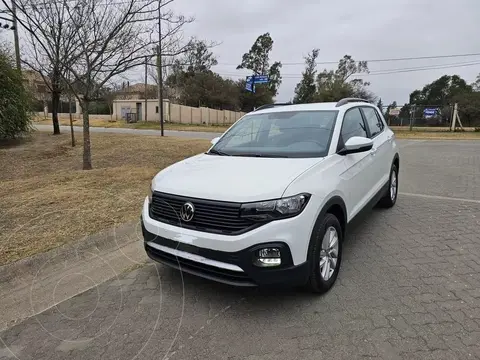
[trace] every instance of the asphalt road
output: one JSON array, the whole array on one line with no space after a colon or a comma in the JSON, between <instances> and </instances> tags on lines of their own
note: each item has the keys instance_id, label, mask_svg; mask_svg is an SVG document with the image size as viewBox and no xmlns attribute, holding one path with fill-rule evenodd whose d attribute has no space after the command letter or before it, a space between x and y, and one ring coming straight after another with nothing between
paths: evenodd
<instances>
[{"instance_id":1,"label":"asphalt road","mask_svg":"<svg viewBox=\"0 0 480 360\"><path fill-rule=\"evenodd\" d=\"M90 127L90 132L109 133L129 134L144 135L162 135L160 130L139 129L117 128ZM165 130L163 135L168 136L194 138L208 139L210 140L222 134L219 133L205 132L187 131L183 131ZM52 125L34 125L34 128L40 131L52 131ZM63 132L70 132L70 126L60 126L60 130ZM83 132L83 128L79 126L74 126L74 131L79 132Z\"/></svg>"},{"instance_id":2,"label":"asphalt road","mask_svg":"<svg viewBox=\"0 0 480 360\"><path fill-rule=\"evenodd\" d=\"M337 285L325 296L316 296L300 291L272 291L234 288L186 275L152 263L118 277L70 299L1 333L0 358L43 359L315 359L480 359L480 142L454 141L402 141L401 146L401 193L395 208L388 210L374 210L358 220L346 242L343 262Z\"/></svg>"}]
</instances>

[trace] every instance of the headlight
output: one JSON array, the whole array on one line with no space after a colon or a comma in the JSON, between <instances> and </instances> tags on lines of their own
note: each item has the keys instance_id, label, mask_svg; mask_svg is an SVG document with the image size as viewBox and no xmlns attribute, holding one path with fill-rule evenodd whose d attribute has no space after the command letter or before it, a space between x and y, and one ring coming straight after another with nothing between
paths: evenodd
<instances>
[{"instance_id":1,"label":"headlight","mask_svg":"<svg viewBox=\"0 0 480 360\"><path fill-rule=\"evenodd\" d=\"M282 218L286 218L295 216L302 212L308 202L311 195L306 193L302 193L294 196L273 200L251 203L246 203L241 206L240 216L244 218L248 218L253 220L262 221L272 220Z\"/></svg>"}]
</instances>

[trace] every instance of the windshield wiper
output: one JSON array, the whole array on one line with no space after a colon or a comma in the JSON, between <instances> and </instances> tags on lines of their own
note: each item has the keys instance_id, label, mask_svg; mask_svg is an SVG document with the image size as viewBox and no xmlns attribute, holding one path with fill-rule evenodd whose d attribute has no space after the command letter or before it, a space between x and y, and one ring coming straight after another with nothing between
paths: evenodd
<instances>
[{"instance_id":1,"label":"windshield wiper","mask_svg":"<svg viewBox=\"0 0 480 360\"><path fill-rule=\"evenodd\" d=\"M223 156L232 156L229 154L215 149L211 149L207 154L213 154Z\"/></svg>"},{"instance_id":2,"label":"windshield wiper","mask_svg":"<svg viewBox=\"0 0 480 360\"><path fill-rule=\"evenodd\" d=\"M272 158L287 158L289 157L284 155L266 154L251 153L247 153L245 154L235 154L235 156L248 157L255 157Z\"/></svg>"}]
</instances>

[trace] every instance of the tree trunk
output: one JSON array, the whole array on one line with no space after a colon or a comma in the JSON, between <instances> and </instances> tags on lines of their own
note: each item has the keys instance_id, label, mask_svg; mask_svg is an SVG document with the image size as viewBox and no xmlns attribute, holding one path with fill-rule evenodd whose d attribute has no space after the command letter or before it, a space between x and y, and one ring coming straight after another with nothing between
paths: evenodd
<instances>
[{"instance_id":1,"label":"tree trunk","mask_svg":"<svg viewBox=\"0 0 480 360\"><path fill-rule=\"evenodd\" d=\"M75 147L76 145L75 137L74 133L73 124L72 105L72 100L70 95L69 97L69 115L70 123L71 137L71 141L72 147Z\"/></svg>"},{"instance_id":2,"label":"tree trunk","mask_svg":"<svg viewBox=\"0 0 480 360\"><path fill-rule=\"evenodd\" d=\"M54 130L53 134L55 135L59 135L60 133L59 121L58 116L58 110L60 102L60 93L56 91L52 91L52 114L53 130Z\"/></svg>"},{"instance_id":3,"label":"tree trunk","mask_svg":"<svg viewBox=\"0 0 480 360\"><path fill-rule=\"evenodd\" d=\"M91 147L89 127L89 100L82 100L81 104L83 115L83 169L88 170L92 169L91 151Z\"/></svg>"}]
</instances>

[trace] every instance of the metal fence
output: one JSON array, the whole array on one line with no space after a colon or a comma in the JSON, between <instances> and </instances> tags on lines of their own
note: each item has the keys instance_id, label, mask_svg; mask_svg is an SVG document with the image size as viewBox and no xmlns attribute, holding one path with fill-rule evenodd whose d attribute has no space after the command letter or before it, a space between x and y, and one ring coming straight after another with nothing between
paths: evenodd
<instances>
[{"instance_id":1,"label":"metal fence","mask_svg":"<svg viewBox=\"0 0 480 360\"><path fill-rule=\"evenodd\" d=\"M387 122L391 126L406 127L410 128L417 127L436 127L441 128L446 127L450 127L451 125L453 110L453 105L444 106L440 105L412 105L408 104L401 107L393 108L383 106L382 111Z\"/></svg>"},{"instance_id":2,"label":"metal fence","mask_svg":"<svg viewBox=\"0 0 480 360\"><path fill-rule=\"evenodd\" d=\"M419 127L439 130L451 127L454 113L455 104L445 105L426 105L406 104L402 106L394 108L383 106L382 111L387 122L390 126L410 128L412 130ZM474 105L468 106L463 106L456 104L458 118L460 118L463 128L478 131L480 131L480 107ZM457 120L455 123L457 128L459 122Z\"/></svg>"}]
</instances>

